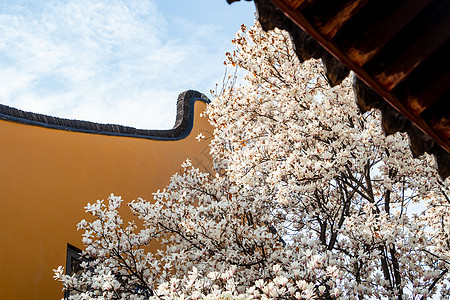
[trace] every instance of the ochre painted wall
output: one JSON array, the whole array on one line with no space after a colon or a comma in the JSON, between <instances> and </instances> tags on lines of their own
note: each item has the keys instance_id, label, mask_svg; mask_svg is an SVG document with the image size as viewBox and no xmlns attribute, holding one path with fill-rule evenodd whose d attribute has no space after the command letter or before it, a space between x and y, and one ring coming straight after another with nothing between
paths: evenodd
<instances>
[{"instance_id":1,"label":"ochre painted wall","mask_svg":"<svg viewBox=\"0 0 450 300\"><path fill-rule=\"evenodd\" d=\"M76 232L76 224L82 219L89 218L83 208L88 202L92 203L99 199L106 199L112 193L119 195L127 202L139 197L151 200L153 192L166 186L171 176L180 170L180 165L187 157L197 163L209 164L207 141L198 142L195 138L201 131L206 137L212 130L206 119L198 116L206 104L196 101L195 108L194 128L187 138L177 141L158 141L125 137L120 137L72 132L27 125L4 121L0 122L0 299L59 299L63 296L61 283L54 281L52 269L61 265L65 266L67 243L82 248L80 231Z\"/></svg>"}]
</instances>

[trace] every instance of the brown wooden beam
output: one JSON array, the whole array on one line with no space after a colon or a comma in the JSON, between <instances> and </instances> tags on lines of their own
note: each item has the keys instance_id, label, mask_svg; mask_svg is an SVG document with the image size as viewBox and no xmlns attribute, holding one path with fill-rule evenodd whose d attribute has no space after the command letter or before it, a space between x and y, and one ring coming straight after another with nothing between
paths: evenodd
<instances>
[{"instance_id":1,"label":"brown wooden beam","mask_svg":"<svg viewBox=\"0 0 450 300\"><path fill-rule=\"evenodd\" d=\"M357 66L361 67L371 59L393 38L415 17L433 0L413 0L390 3L382 2L381 3L377 0L375 5L382 5L377 8L376 12L367 10L366 14L377 14L376 22L372 24L363 32L356 36L351 34L352 30L358 30L354 27L362 27L369 18L365 15L361 16L360 24L352 24L354 28L347 28L343 34L342 40L336 42L342 48L344 52ZM390 5L389 10L385 5Z\"/></svg>"},{"instance_id":2,"label":"brown wooden beam","mask_svg":"<svg viewBox=\"0 0 450 300\"><path fill-rule=\"evenodd\" d=\"M450 142L437 134L423 119L419 118L410 112L396 97L392 92L388 91L363 69L350 59L334 42L329 40L316 29L305 17L298 9L294 10L283 0L270 0L278 7L298 26L309 34L330 53L354 71L357 76L373 89L397 110L405 116L425 133L436 141L448 152L450 152Z\"/></svg>"}]
</instances>

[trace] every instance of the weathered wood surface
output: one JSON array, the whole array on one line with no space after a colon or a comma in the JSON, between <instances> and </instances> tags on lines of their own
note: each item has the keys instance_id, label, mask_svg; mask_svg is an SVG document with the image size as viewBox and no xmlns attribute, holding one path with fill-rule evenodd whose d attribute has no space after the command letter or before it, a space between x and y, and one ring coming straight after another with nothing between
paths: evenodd
<instances>
[{"instance_id":1,"label":"weathered wood surface","mask_svg":"<svg viewBox=\"0 0 450 300\"><path fill-rule=\"evenodd\" d=\"M328 80L331 85L339 84L348 74L350 68L360 78L355 81L355 88L358 104L363 111L373 108L381 109L383 116L383 125L386 135L400 131L408 133L413 154L420 155L426 152L435 155L441 176L448 177L450 173L450 0L332 0L254 0L258 13L259 20L264 30L269 30L276 27L289 31L292 37L296 52L301 61L313 58L320 58L324 63ZM240 0L226 0L230 3Z\"/></svg>"}]
</instances>

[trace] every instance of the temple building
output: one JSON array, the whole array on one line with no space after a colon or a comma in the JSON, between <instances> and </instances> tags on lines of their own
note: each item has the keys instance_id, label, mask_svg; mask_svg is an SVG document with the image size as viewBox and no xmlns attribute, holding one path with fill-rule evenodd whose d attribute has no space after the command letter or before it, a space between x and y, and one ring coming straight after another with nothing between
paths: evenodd
<instances>
[{"instance_id":1,"label":"temple building","mask_svg":"<svg viewBox=\"0 0 450 300\"><path fill-rule=\"evenodd\" d=\"M177 106L177 116L174 128L169 130L143 130L122 126L64 119L26 112L6 106L0 105L0 199L0 240L0 299L60 299L64 296L61 283L53 280L53 270L62 264L71 273L78 259L78 249L82 248L81 233L75 228L79 221L90 217L83 209L87 203L92 203L99 199L107 199L111 193L122 196L125 203L139 197L152 200L152 193L165 187L169 182L170 177L181 169L181 163L187 159L192 160L197 167L208 169L210 163L208 141L196 141L197 134L210 135L212 130L206 118L199 116L209 101L205 95L195 91L186 91L179 96ZM126 219L131 214L124 204L121 208Z\"/></svg>"}]
</instances>

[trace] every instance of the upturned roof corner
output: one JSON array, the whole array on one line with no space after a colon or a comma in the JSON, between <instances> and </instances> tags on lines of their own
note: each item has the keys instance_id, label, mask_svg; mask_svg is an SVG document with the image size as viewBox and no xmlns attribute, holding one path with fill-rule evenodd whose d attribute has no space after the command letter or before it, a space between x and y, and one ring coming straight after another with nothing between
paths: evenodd
<instances>
[{"instance_id":1,"label":"upturned roof corner","mask_svg":"<svg viewBox=\"0 0 450 300\"><path fill-rule=\"evenodd\" d=\"M103 124L87 121L60 118L36 113L23 111L15 108L0 104L0 120L10 121L29 125L38 126L54 129L94 134L140 138L154 140L177 140L182 139L188 136L192 130L194 119L194 106L196 101L208 103L210 102L207 96L197 91L192 90L188 90L178 95L177 105L177 109L175 125L172 129L164 130L139 129L132 127L114 124Z\"/></svg>"}]
</instances>

